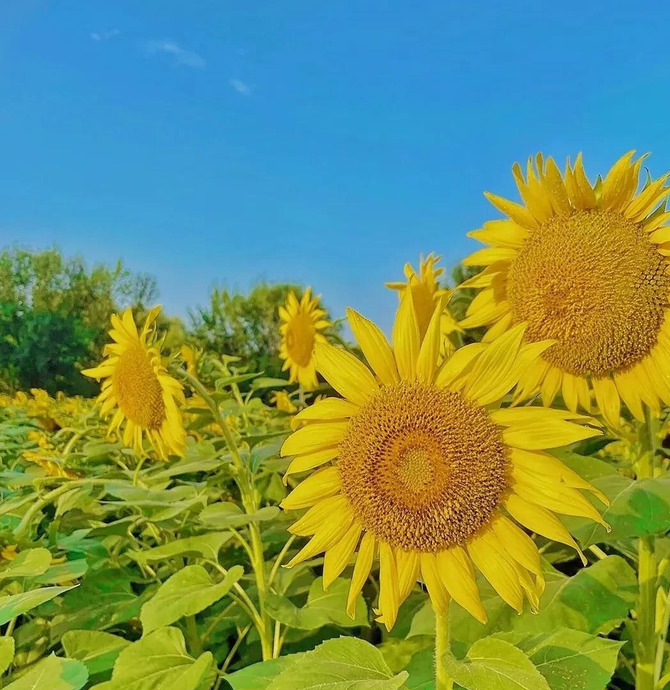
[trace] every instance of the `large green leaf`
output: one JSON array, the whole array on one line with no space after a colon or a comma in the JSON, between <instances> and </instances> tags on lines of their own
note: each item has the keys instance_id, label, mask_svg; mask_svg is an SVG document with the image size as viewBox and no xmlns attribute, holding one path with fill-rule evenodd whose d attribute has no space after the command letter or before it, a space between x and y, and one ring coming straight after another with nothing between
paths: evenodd
<instances>
[{"instance_id":1,"label":"large green leaf","mask_svg":"<svg viewBox=\"0 0 670 690\"><path fill-rule=\"evenodd\" d=\"M218 557L218 553L222 545L232 538L232 533L219 532L178 539L157 547L143 551L132 551L128 553L140 563L149 563L177 556L188 555L195 555L216 561Z\"/></svg>"},{"instance_id":2,"label":"large green leaf","mask_svg":"<svg viewBox=\"0 0 670 690\"><path fill-rule=\"evenodd\" d=\"M235 690L266 690L272 681L291 665L296 662L298 658L307 653L301 654L289 655L247 666L225 677L226 682Z\"/></svg>"},{"instance_id":3,"label":"large green leaf","mask_svg":"<svg viewBox=\"0 0 670 690\"><path fill-rule=\"evenodd\" d=\"M425 649L413 656L406 669L409 676L406 682L406 686L407 690L433 690L435 686L434 652L430 649Z\"/></svg>"},{"instance_id":4,"label":"large green leaf","mask_svg":"<svg viewBox=\"0 0 670 690\"><path fill-rule=\"evenodd\" d=\"M450 608L452 638L456 651L464 654L468 646L480 638L500 632L513 631L531 634L554 631L560 628L569 628L592 634L607 633L619 625L627 616L636 599L637 585L635 572L622 557L609 556L589 567L581 569L573 577L567 577L545 564L546 589L540 601L540 614L532 614L527 610L520 616L508 606L488 583L480 580L481 599L488 615L488 623L484 626L453 602ZM427 602L414 617L408 637L433 634L435 624L432 609Z\"/></svg>"},{"instance_id":5,"label":"large green leaf","mask_svg":"<svg viewBox=\"0 0 670 690\"><path fill-rule=\"evenodd\" d=\"M0 637L0 676L8 669L14 657L15 645L13 637L4 637Z\"/></svg>"},{"instance_id":6,"label":"large green leaf","mask_svg":"<svg viewBox=\"0 0 670 690\"><path fill-rule=\"evenodd\" d=\"M87 572L89 568L88 561L84 558L80 558L71 560L51 566L41 575L33 581L39 584L63 584L83 577Z\"/></svg>"},{"instance_id":7,"label":"large green leaf","mask_svg":"<svg viewBox=\"0 0 670 690\"><path fill-rule=\"evenodd\" d=\"M195 659L187 653L182 633L177 628L161 628L123 649L117 658L110 681L94 686L96 690L205 690L211 686L215 671L212 654L207 651Z\"/></svg>"},{"instance_id":8,"label":"large green leaf","mask_svg":"<svg viewBox=\"0 0 670 690\"><path fill-rule=\"evenodd\" d=\"M47 587L18 594L0 597L0 625L3 625L12 619L29 611L63 593L74 588L72 587Z\"/></svg>"},{"instance_id":9,"label":"large green leaf","mask_svg":"<svg viewBox=\"0 0 670 690\"><path fill-rule=\"evenodd\" d=\"M325 642L311 652L301 655L270 683L267 690L358 690L397 690L402 687L407 676L405 672L395 675L391 672L378 649L367 642L356 638L340 637Z\"/></svg>"},{"instance_id":10,"label":"large green leaf","mask_svg":"<svg viewBox=\"0 0 670 690\"><path fill-rule=\"evenodd\" d=\"M52 641L57 641L67 630L96 629L106 629L136 617L144 600L149 597L146 590L139 596L133 591L132 582L127 572L122 569L106 568L89 575L85 578L81 586L63 597L63 604L59 612L52 621L51 634Z\"/></svg>"},{"instance_id":11,"label":"large green leaf","mask_svg":"<svg viewBox=\"0 0 670 690\"><path fill-rule=\"evenodd\" d=\"M305 630L313 630L325 625L332 624L344 627L356 627L368 624L365 602L360 594L357 602L355 619L350 618L346 612L346 607L349 585L347 581L338 579L324 592L322 578L317 578L311 584L306 604L302 607L298 607L285 596L269 594L266 600L266 607L271 616L280 622L290 627Z\"/></svg>"},{"instance_id":12,"label":"large green leaf","mask_svg":"<svg viewBox=\"0 0 670 690\"><path fill-rule=\"evenodd\" d=\"M529 637L516 633L508 633L497 636L513 644L525 652L546 680L552 690L604 690L611 678L616 666L618 652L624 643L591 635L573 630L564 629Z\"/></svg>"},{"instance_id":13,"label":"large green leaf","mask_svg":"<svg viewBox=\"0 0 670 690\"><path fill-rule=\"evenodd\" d=\"M242 566L233 566L221 582L214 583L205 569L198 565L191 565L181 569L160 586L155 594L141 609L140 617L145 635L156 629L170 624L187 615L194 615L208 607L223 597L242 576L244 572Z\"/></svg>"},{"instance_id":14,"label":"large green leaf","mask_svg":"<svg viewBox=\"0 0 670 690\"><path fill-rule=\"evenodd\" d=\"M0 569L0 580L13 579L21 577L32 577L40 575L46 572L50 565L51 561L51 554L48 549L42 548L34 548L21 551L14 560L9 562L6 566Z\"/></svg>"},{"instance_id":15,"label":"large green leaf","mask_svg":"<svg viewBox=\"0 0 670 690\"><path fill-rule=\"evenodd\" d=\"M537 690L552 690L545 679L524 652L504 640L489 637L477 641L469 650L466 659L459 661L450 654L444 656L443 661L449 676L466 690Z\"/></svg>"},{"instance_id":16,"label":"large green leaf","mask_svg":"<svg viewBox=\"0 0 670 690\"><path fill-rule=\"evenodd\" d=\"M653 479L633 480L622 475L609 465L595 458L582 456L571 453L561 453L560 458L572 469L603 492L611 502L608 508L598 502L594 501L611 528L609 533L600 525L592 521L579 518L565 518L567 526L584 547L601 542L610 542L643 536L663 534L670 530L670 475L666 474Z\"/></svg>"},{"instance_id":17,"label":"large green leaf","mask_svg":"<svg viewBox=\"0 0 670 690\"><path fill-rule=\"evenodd\" d=\"M65 659L51 655L40 661L29 671L5 687L5 690L50 690L78 690L84 687L88 680L88 672L86 666L78 661Z\"/></svg>"},{"instance_id":18,"label":"large green leaf","mask_svg":"<svg viewBox=\"0 0 670 690\"><path fill-rule=\"evenodd\" d=\"M199 515L199 520L209 528L224 530L230 527L238 527L253 522L258 522L272 520L279 514L280 510L277 506L268 506L264 507L252 514L245 513L236 503L228 502L220 502L207 506Z\"/></svg>"},{"instance_id":19,"label":"large green leaf","mask_svg":"<svg viewBox=\"0 0 670 690\"><path fill-rule=\"evenodd\" d=\"M130 644L129 640L101 631L88 631L78 630L66 632L63 636L61 642L67 656L80 661L86 665L90 674L92 675L106 671L112 668L121 650Z\"/></svg>"}]
</instances>

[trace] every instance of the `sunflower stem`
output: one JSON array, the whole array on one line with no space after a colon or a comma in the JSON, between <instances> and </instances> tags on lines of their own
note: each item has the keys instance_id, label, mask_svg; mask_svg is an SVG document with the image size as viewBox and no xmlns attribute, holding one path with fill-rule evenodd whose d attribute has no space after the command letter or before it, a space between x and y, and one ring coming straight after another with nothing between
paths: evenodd
<instances>
[{"instance_id":1,"label":"sunflower stem","mask_svg":"<svg viewBox=\"0 0 670 690\"><path fill-rule=\"evenodd\" d=\"M657 582L656 573L657 567L654 538L649 535L638 538L638 573L639 597L637 609L636 644L636 690L653 690L658 680L655 676L656 646L655 621ZM651 410L645 407L645 420L640 431L640 452L637 464L637 480L653 478L656 446L656 420Z\"/></svg>"},{"instance_id":2,"label":"sunflower stem","mask_svg":"<svg viewBox=\"0 0 670 690\"><path fill-rule=\"evenodd\" d=\"M452 690L453 686L453 681L449 676L444 661L447 654L450 650L450 638L449 627L448 604L443 611L436 611L435 644L435 673L436 681L435 690Z\"/></svg>"},{"instance_id":3,"label":"sunflower stem","mask_svg":"<svg viewBox=\"0 0 670 690\"><path fill-rule=\"evenodd\" d=\"M221 430L231 455L236 472L234 478L240 490L243 505L247 514L253 514L259 509L259 503L253 475L248 466L242 460L234 437L219 408L218 403L214 400L205 386L195 376L180 368L179 373L188 383L195 392L204 400ZM262 660L273 659L273 634L270 616L266 611L265 600L268 588L265 572L265 561L263 545L259 526L257 522L251 521L248 527L250 542L250 548L249 555L256 582L259 604L260 619L256 625L261 644Z\"/></svg>"}]
</instances>

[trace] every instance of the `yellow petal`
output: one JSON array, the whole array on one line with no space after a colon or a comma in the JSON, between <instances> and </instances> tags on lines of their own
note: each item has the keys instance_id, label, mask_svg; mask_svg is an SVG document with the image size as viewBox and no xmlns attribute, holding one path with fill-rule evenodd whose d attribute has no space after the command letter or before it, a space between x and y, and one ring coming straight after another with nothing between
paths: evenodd
<instances>
[{"instance_id":1,"label":"yellow petal","mask_svg":"<svg viewBox=\"0 0 670 690\"><path fill-rule=\"evenodd\" d=\"M470 556L476 566L505 602L521 614L523 608L523 591L511 560L499 543L497 539L489 529L484 529L469 541L467 548Z\"/></svg>"},{"instance_id":2,"label":"yellow petal","mask_svg":"<svg viewBox=\"0 0 670 690\"><path fill-rule=\"evenodd\" d=\"M510 520L502 515L498 515L491 523L491 528L498 539L510 556L525 568L540 577L542 573L541 560L539 550L531 538Z\"/></svg>"},{"instance_id":3,"label":"yellow petal","mask_svg":"<svg viewBox=\"0 0 670 690\"><path fill-rule=\"evenodd\" d=\"M400 303L394 323L392 336L394 353L400 378L405 381L414 380L416 375L416 365L421 343L419 325L410 291L402 294Z\"/></svg>"},{"instance_id":4,"label":"yellow petal","mask_svg":"<svg viewBox=\"0 0 670 690\"><path fill-rule=\"evenodd\" d=\"M519 225L525 228L532 229L537 229L539 226L537 221L526 207L520 205L488 192L484 192L485 197L497 208Z\"/></svg>"},{"instance_id":5,"label":"yellow petal","mask_svg":"<svg viewBox=\"0 0 670 690\"><path fill-rule=\"evenodd\" d=\"M331 519L323 523L309 542L287 563L286 567L292 567L325 551L339 542L346 534L353 520L353 510L349 507L332 516Z\"/></svg>"},{"instance_id":6,"label":"yellow petal","mask_svg":"<svg viewBox=\"0 0 670 690\"><path fill-rule=\"evenodd\" d=\"M339 447L335 446L321 450L295 456L285 472L283 479L284 484L287 484L288 478L291 475L303 472L318 467L335 458L339 455Z\"/></svg>"},{"instance_id":7,"label":"yellow petal","mask_svg":"<svg viewBox=\"0 0 670 690\"><path fill-rule=\"evenodd\" d=\"M508 375L513 369L525 331L525 324L521 324L514 327L490 344L477 359L468 377L463 391L466 396L482 405L489 404L501 398L509 389L503 391Z\"/></svg>"},{"instance_id":8,"label":"yellow petal","mask_svg":"<svg viewBox=\"0 0 670 690\"><path fill-rule=\"evenodd\" d=\"M396 620L400 602L398 582L398 576L393 549L390 545L384 542L379 542L379 548L380 570L379 582L380 586L379 601L379 607L384 625L390 631Z\"/></svg>"},{"instance_id":9,"label":"yellow petal","mask_svg":"<svg viewBox=\"0 0 670 690\"><path fill-rule=\"evenodd\" d=\"M398 381L399 377L392 349L383 333L376 324L362 316L352 309L347 309L347 315L352 331L364 354L366 359L381 382L386 385L390 385Z\"/></svg>"},{"instance_id":10,"label":"yellow petal","mask_svg":"<svg viewBox=\"0 0 670 690\"><path fill-rule=\"evenodd\" d=\"M351 581L347 604L347 613L351 618L355 618L356 606L356 600L364 585L369 575L373 560L375 549L375 538L371 533L365 532L361 540L355 565Z\"/></svg>"},{"instance_id":11,"label":"yellow petal","mask_svg":"<svg viewBox=\"0 0 670 690\"><path fill-rule=\"evenodd\" d=\"M441 317L444 307L444 301L439 299L430 321L419 352L416 367L416 374L419 381L425 383L431 383L434 377L438 358L440 350L441 328Z\"/></svg>"},{"instance_id":12,"label":"yellow petal","mask_svg":"<svg viewBox=\"0 0 670 690\"><path fill-rule=\"evenodd\" d=\"M437 566L440 578L450 596L476 619L484 625L487 621L487 615L482 605L471 562L466 552L460 546L456 546L436 554Z\"/></svg>"},{"instance_id":13,"label":"yellow petal","mask_svg":"<svg viewBox=\"0 0 670 690\"><path fill-rule=\"evenodd\" d=\"M338 398L326 398L317 401L294 416L291 422L292 429L297 429L302 422L318 420L320 421L339 420L347 419L359 412L360 408L359 406L346 400Z\"/></svg>"},{"instance_id":14,"label":"yellow petal","mask_svg":"<svg viewBox=\"0 0 670 690\"><path fill-rule=\"evenodd\" d=\"M529 529L549 539L568 545L576 550L586 565L587 561L581 550L566 528L555 515L548 510L531 503L512 493L506 498L505 507L512 517L518 522Z\"/></svg>"},{"instance_id":15,"label":"yellow petal","mask_svg":"<svg viewBox=\"0 0 670 690\"><path fill-rule=\"evenodd\" d=\"M435 385L440 388L449 387L458 377L467 372L478 356L485 350L486 346L481 343L472 343L456 350L442 365L437 374L435 381Z\"/></svg>"},{"instance_id":16,"label":"yellow petal","mask_svg":"<svg viewBox=\"0 0 670 690\"><path fill-rule=\"evenodd\" d=\"M354 522L342 538L326 551L324 562L323 575L323 587L325 591L340 574L349 563L356 549L362 528L359 522Z\"/></svg>"},{"instance_id":17,"label":"yellow petal","mask_svg":"<svg viewBox=\"0 0 670 690\"><path fill-rule=\"evenodd\" d=\"M435 555L431 553L421 553L420 559L421 563L421 575L428 591L432 606L438 614L443 614L447 609L449 601L449 597L439 574Z\"/></svg>"},{"instance_id":18,"label":"yellow petal","mask_svg":"<svg viewBox=\"0 0 670 690\"><path fill-rule=\"evenodd\" d=\"M315 345L315 351L318 370L330 384L336 390L344 397L353 403L360 405L364 404L369 397L378 391L378 386L370 370L352 354L341 348L337 348L327 343L317 343Z\"/></svg>"},{"instance_id":19,"label":"yellow petal","mask_svg":"<svg viewBox=\"0 0 670 690\"><path fill-rule=\"evenodd\" d=\"M476 251L463 260L462 264L467 267L476 266L487 266L499 262L508 262L513 260L519 252L515 249L510 247L487 247Z\"/></svg>"},{"instance_id":20,"label":"yellow petal","mask_svg":"<svg viewBox=\"0 0 670 690\"><path fill-rule=\"evenodd\" d=\"M281 449L281 456L295 455L312 452L335 446L341 441L349 425L349 422L328 422L326 423L315 423L307 425L292 433L284 442Z\"/></svg>"},{"instance_id":21,"label":"yellow petal","mask_svg":"<svg viewBox=\"0 0 670 690\"><path fill-rule=\"evenodd\" d=\"M400 602L404 601L411 592L420 574L420 556L418 552L411 551L409 552L398 549L395 553L399 585L399 596Z\"/></svg>"},{"instance_id":22,"label":"yellow petal","mask_svg":"<svg viewBox=\"0 0 670 690\"><path fill-rule=\"evenodd\" d=\"M602 185L601 198L601 205L603 209L613 208L618 210L623 208L627 205L635 191L637 184L637 176L631 161L635 151L629 151L614 164L605 178Z\"/></svg>"},{"instance_id":23,"label":"yellow petal","mask_svg":"<svg viewBox=\"0 0 670 690\"><path fill-rule=\"evenodd\" d=\"M289 533L299 536L309 536L314 534L324 522L328 521L332 515L337 514L341 511L347 509L349 502L346 496L341 494L337 494L319 501L305 512L306 513L288 528Z\"/></svg>"},{"instance_id":24,"label":"yellow petal","mask_svg":"<svg viewBox=\"0 0 670 690\"><path fill-rule=\"evenodd\" d=\"M333 466L319 470L299 484L279 505L286 510L291 510L309 507L321 499L332 495L338 492L341 487L341 479L338 467Z\"/></svg>"},{"instance_id":25,"label":"yellow petal","mask_svg":"<svg viewBox=\"0 0 670 690\"><path fill-rule=\"evenodd\" d=\"M476 239L481 242L501 248L516 249L520 248L529 234L527 229L521 227L512 221L508 220L496 220L486 222L482 228L466 234L470 237ZM503 260L509 260L509 255L506 254Z\"/></svg>"},{"instance_id":26,"label":"yellow petal","mask_svg":"<svg viewBox=\"0 0 670 690\"><path fill-rule=\"evenodd\" d=\"M531 450L555 448L571 444L603 433L600 430L572 423L568 421L557 419L547 419L542 421L535 421L522 424L518 424L513 427L503 429L502 435L505 443L516 448Z\"/></svg>"},{"instance_id":27,"label":"yellow petal","mask_svg":"<svg viewBox=\"0 0 670 690\"><path fill-rule=\"evenodd\" d=\"M610 377L605 378L593 378L591 382L599 409L604 418L611 427L618 428L620 425L620 401L618 392L614 382Z\"/></svg>"}]
</instances>

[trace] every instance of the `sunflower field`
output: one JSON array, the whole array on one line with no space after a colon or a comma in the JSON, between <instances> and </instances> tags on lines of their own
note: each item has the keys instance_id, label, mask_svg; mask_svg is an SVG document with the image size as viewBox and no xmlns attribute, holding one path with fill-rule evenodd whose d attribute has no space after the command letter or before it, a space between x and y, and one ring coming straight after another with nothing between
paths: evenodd
<instances>
[{"instance_id":1,"label":"sunflower field","mask_svg":"<svg viewBox=\"0 0 670 690\"><path fill-rule=\"evenodd\" d=\"M616 690L670 688L670 435L670 212L666 211L670 173L654 180L631 151L592 183L579 156L561 172L553 159L539 156L512 170L521 198L517 202L486 194L501 215L470 234L486 246L464 260L450 284L434 253L405 268L404 280L386 284L399 298L391 334L351 308L339 322L310 289L288 290L264 351L241 357L245 337L220 328L221 345L180 343L172 337L159 308L113 312L99 361L79 366L69 391L94 387L96 397L6 385L0 397L0 687L4 690ZM205 315L201 328L216 328L215 316ZM236 305L234 297L218 294L219 305Z\"/></svg>"}]
</instances>

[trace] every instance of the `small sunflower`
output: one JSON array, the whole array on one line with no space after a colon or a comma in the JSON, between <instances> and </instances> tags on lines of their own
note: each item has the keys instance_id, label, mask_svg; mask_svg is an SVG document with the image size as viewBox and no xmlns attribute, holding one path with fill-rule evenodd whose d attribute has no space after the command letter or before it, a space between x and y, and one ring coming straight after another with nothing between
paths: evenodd
<instances>
[{"instance_id":1,"label":"small sunflower","mask_svg":"<svg viewBox=\"0 0 670 690\"><path fill-rule=\"evenodd\" d=\"M419 272L417 273L411 264L407 263L404 268L404 272L407 282L388 282L386 286L399 292L401 299L408 289L412 296L419 326L421 337L425 335L436 305L441 300L446 304L451 296L451 291L445 289L440 286L439 279L444 273L444 268L436 266L442 257L430 253L426 259L420 258ZM442 357L454 350L448 337L451 333L464 331L446 306L440 319L441 349Z\"/></svg>"},{"instance_id":2,"label":"small sunflower","mask_svg":"<svg viewBox=\"0 0 670 690\"><path fill-rule=\"evenodd\" d=\"M138 455L145 455L143 440L145 436L162 459L167 459L168 454L183 456L185 449L185 433L178 405L184 403L183 386L168 374L162 363L160 350L155 343L155 331L151 328L161 309L159 305L149 313L141 332L137 329L131 310L126 310L121 317L115 314L111 318L112 328L109 333L114 342L105 346L106 359L97 367L82 371L84 375L100 380L104 379L98 401L101 405L101 414L104 418L117 408L108 428L111 432L124 426L122 435L123 443L133 448Z\"/></svg>"},{"instance_id":3,"label":"small sunflower","mask_svg":"<svg viewBox=\"0 0 670 690\"><path fill-rule=\"evenodd\" d=\"M548 406L560 390L567 407L574 412L579 405L589 412L592 388L599 408L609 425L619 426L621 399L637 419L643 419L643 402L658 411L659 400L670 404L670 385L663 373L670 367L669 272L670 240L669 213L665 212L665 201L669 191L667 174L638 190L642 158L635 159L631 151L616 162L604 179L589 183L579 154L573 167L569 159L563 176L553 159L538 155L534 164L529 160L525 179L518 162L512 171L524 204L518 204L488 193L486 198L508 218L491 221L469 235L491 246L473 253L463 264L487 268L462 286L481 289L470 306L461 327L490 326L485 341L496 337L520 323L527 323L526 343L552 339L557 343L523 374L515 397L522 400L539 393Z\"/></svg>"},{"instance_id":4,"label":"small sunflower","mask_svg":"<svg viewBox=\"0 0 670 690\"><path fill-rule=\"evenodd\" d=\"M315 389L318 385L315 362L313 352L315 343L327 341L321 331L331 325L324 317L326 313L319 305L319 296L312 297L311 288L307 288L299 302L293 291L289 292L285 306L279 306L279 313L281 320L280 331L281 335L280 356L284 361L283 370L290 370L290 383L298 382L306 392Z\"/></svg>"},{"instance_id":5,"label":"small sunflower","mask_svg":"<svg viewBox=\"0 0 670 690\"><path fill-rule=\"evenodd\" d=\"M277 391L272 394L270 400L275 406L277 410L287 413L292 414L296 412L297 408L290 398L287 392L282 390L283 391Z\"/></svg>"},{"instance_id":6,"label":"small sunflower","mask_svg":"<svg viewBox=\"0 0 670 690\"><path fill-rule=\"evenodd\" d=\"M353 617L357 599L377 553L380 565L379 619L390 629L396 620L398 609L418 579L422 580L437 611L443 610L451 597L481 622L486 620L474 576L474 564L508 604L521 612L525 595L536 611L544 585L538 549L521 527L580 549L555 513L584 516L602 523L601 515L579 490L591 491L603 500L603 495L545 451L599 434L590 418L563 411L534 407L500 409L499 403L523 373L552 343L523 344L524 325L517 326L488 345L477 343L459 349L438 368L441 302L435 308L423 339L413 301L403 297L396 317L391 347L378 327L354 311L348 310L349 324L371 368L346 351L323 342L316 345L317 369L343 398L326 398L300 412L293 420L294 432L282 446L282 455L295 456L285 474L312 471L281 503L285 510L309 509L289 530L296 535L313 537L290 562L291 566L324 552L324 587L331 585L356 554L347 609Z\"/></svg>"}]
</instances>

